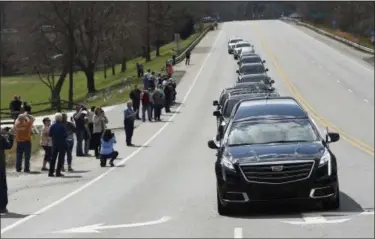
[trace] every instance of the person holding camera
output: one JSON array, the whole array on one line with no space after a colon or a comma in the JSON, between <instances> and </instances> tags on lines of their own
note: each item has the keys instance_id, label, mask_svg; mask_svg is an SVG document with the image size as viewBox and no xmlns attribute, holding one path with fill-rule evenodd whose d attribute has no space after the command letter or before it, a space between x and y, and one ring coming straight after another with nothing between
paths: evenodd
<instances>
[{"instance_id":1,"label":"person holding camera","mask_svg":"<svg viewBox=\"0 0 375 239\"><path fill-rule=\"evenodd\" d=\"M16 170L17 172L21 172L22 168L22 161L23 155L25 160L24 163L25 169L24 167L24 172L28 173L30 170L31 147L31 132L35 118L27 113L27 111L22 114L20 114L15 122L14 128L15 130L17 146L16 151Z\"/></svg>"},{"instance_id":2,"label":"person holding camera","mask_svg":"<svg viewBox=\"0 0 375 239\"><path fill-rule=\"evenodd\" d=\"M93 128L92 143L94 144L93 146L95 153L95 157L98 158L99 158L100 155L99 154L101 142L101 137L103 133L106 128L106 124L108 124L108 120L102 108L98 107L99 108L96 108L93 118Z\"/></svg>"},{"instance_id":3,"label":"person holding camera","mask_svg":"<svg viewBox=\"0 0 375 239\"><path fill-rule=\"evenodd\" d=\"M128 102L127 103L127 109L124 110L124 126L126 138L126 142L127 146L134 146L132 143L132 138L134 130L134 122L136 118L137 112L133 111L132 106L132 102L130 101Z\"/></svg>"},{"instance_id":4,"label":"person holding camera","mask_svg":"<svg viewBox=\"0 0 375 239\"><path fill-rule=\"evenodd\" d=\"M112 133L110 129L106 129L103 134L100 140L101 141L100 152L100 166L105 168L107 160L110 159L110 166L113 167L114 165L113 161L117 158L118 154L118 152L114 150L114 144L118 143L116 141L116 139L114 133Z\"/></svg>"},{"instance_id":5,"label":"person holding camera","mask_svg":"<svg viewBox=\"0 0 375 239\"><path fill-rule=\"evenodd\" d=\"M0 212L1 214L6 213L8 212L7 208L8 200L7 187L6 172L6 159L5 150L10 150L13 146L13 136L10 132L10 128L8 126L7 128L1 129L0 138Z\"/></svg>"}]
</instances>

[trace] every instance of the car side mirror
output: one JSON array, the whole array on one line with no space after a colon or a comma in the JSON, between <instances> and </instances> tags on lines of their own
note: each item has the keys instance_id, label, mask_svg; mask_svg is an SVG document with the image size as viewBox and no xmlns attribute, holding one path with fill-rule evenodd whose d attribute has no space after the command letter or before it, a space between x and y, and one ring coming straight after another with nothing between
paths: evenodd
<instances>
[{"instance_id":1,"label":"car side mirror","mask_svg":"<svg viewBox=\"0 0 375 239\"><path fill-rule=\"evenodd\" d=\"M264 60L261 62L266 63L266 61Z\"/></svg>"},{"instance_id":2,"label":"car side mirror","mask_svg":"<svg viewBox=\"0 0 375 239\"><path fill-rule=\"evenodd\" d=\"M237 65L240 65L240 62L238 60Z\"/></svg>"},{"instance_id":3,"label":"car side mirror","mask_svg":"<svg viewBox=\"0 0 375 239\"><path fill-rule=\"evenodd\" d=\"M264 70L267 72L270 70L267 68Z\"/></svg>"},{"instance_id":4,"label":"car side mirror","mask_svg":"<svg viewBox=\"0 0 375 239\"><path fill-rule=\"evenodd\" d=\"M270 83L273 84L276 82L274 80L270 80Z\"/></svg>"},{"instance_id":5,"label":"car side mirror","mask_svg":"<svg viewBox=\"0 0 375 239\"><path fill-rule=\"evenodd\" d=\"M331 143L339 141L340 137L340 134L338 133L332 132L328 132L326 136L326 141L327 143Z\"/></svg>"},{"instance_id":6,"label":"car side mirror","mask_svg":"<svg viewBox=\"0 0 375 239\"><path fill-rule=\"evenodd\" d=\"M218 149L219 148L215 142L213 141L215 140L209 140L208 143L208 147L211 149Z\"/></svg>"},{"instance_id":7,"label":"car side mirror","mask_svg":"<svg viewBox=\"0 0 375 239\"><path fill-rule=\"evenodd\" d=\"M213 101L213 106L218 106L219 104L217 100Z\"/></svg>"},{"instance_id":8,"label":"car side mirror","mask_svg":"<svg viewBox=\"0 0 375 239\"><path fill-rule=\"evenodd\" d=\"M220 117L221 115L220 111L217 110L213 112L213 115L217 117Z\"/></svg>"},{"instance_id":9,"label":"car side mirror","mask_svg":"<svg viewBox=\"0 0 375 239\"><path fill-rule=\"evenodd\" d=\"M239 70L236 70L236 73L239 74Z\"/></svg>"}]
</instances>

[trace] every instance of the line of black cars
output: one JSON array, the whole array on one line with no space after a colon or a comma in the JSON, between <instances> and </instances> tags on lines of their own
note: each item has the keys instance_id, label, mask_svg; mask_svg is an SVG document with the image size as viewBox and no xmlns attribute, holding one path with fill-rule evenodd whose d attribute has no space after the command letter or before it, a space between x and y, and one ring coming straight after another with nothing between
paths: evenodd
<instances>
[{"instance_id":1,"label":"line of black cars","mask_svg":"<svg viewBox=\"0 0 375 239\"><path fill-rule=\"evenodd\" d=\"M241 54L238 60L239 67L237 80L233 86L223 89L218 99L212 102L216 108L213 114L216 118L217 124L216 138L208 141L208 147L217 151L215 167L217 186L217 207L219 215L228 215L236 212L241 205L271 202L311 202L318 203L326 209L332 210L340 208L340 196L336 157L330 149L330 144L339 140L340 134L327 131L322 133L315 122L297 101L294 97L280 96L272 85L275 82L268 77L267 70L264 65L265 61L256 52L246 56Z\"/></svg>"}]
</instances>

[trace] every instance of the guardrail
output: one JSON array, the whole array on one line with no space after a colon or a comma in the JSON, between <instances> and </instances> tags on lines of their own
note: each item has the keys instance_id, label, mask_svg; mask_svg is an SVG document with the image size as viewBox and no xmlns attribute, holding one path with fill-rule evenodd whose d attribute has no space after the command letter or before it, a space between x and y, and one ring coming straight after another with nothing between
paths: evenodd
<instances>
[{"instance_id":1,"label":"guardrail","mask_svg":"<svg viewBox=\"0 0 375 239\"><path fill-rule=\"evenodd\" d=\"M207 33L211 30L215 23L212 23L212 24L204 29L204 30L197 39L192 42L180 55L176 57L176 63L178 63L184 60L185 59L185 55L187 51L191 51L203 38Z\"/></svg>"},{"instance_id":2,"label":"guardrail","mask_svg":"<svg viewBox=\"0 0 375 239\"><path fill-rule=\"evenodd\" d=\"M339 36L335 35L324 30L318 28L311 25L298 20L286 17L281 18L281 20L288 22L292 22L302 26L306 27L315 31L321 34L329 37L345 44L353 47L357 49L368 53L373 54L375 53L374 49L369 48L362 45Z\"/></svg>"}]
</instances>

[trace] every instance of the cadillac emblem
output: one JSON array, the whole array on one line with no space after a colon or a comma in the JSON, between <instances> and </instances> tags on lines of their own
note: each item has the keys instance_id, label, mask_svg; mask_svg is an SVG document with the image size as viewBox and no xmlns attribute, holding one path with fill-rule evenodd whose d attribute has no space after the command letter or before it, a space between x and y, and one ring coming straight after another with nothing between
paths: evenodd
<instances>
[{"instance_id":1,"label":"cadillac emblem","mask_svg":"<svg viewBox=\"0 0 375 239\"><path fill-rule=\"evenodd\" d=\"M283 171L283 166L281 165L277 165L279 166L271 166L272 171L277 172Z\"/></svg>"}]
</instances>

